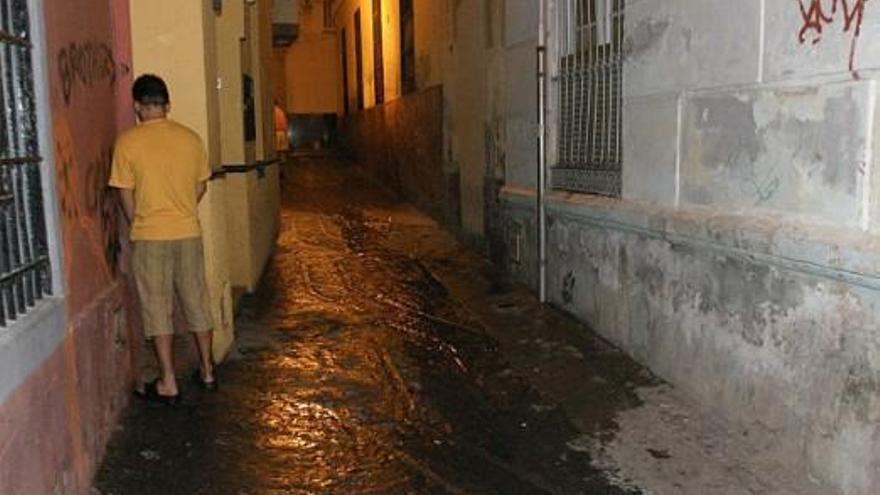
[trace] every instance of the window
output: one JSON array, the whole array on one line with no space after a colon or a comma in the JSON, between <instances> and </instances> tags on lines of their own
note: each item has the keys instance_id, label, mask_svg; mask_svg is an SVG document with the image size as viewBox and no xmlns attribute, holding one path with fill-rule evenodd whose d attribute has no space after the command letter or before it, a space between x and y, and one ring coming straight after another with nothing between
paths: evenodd
<instances>
[{"instance_id":1,"label":"window","mask_svg":"<svg viewBox=\"0 0 880 495\"><path fill-rule=\"evenodd\" d=\"M401 59L400 63L402 90L403 95L416 90L415 59L414 12L413 4L413 0L400 0L400 55Z\"/></svg>"},{"instance_id":2,"label":"window","mask_svg":"<svg viewBox=\"0 0 880 495\"><path fill-rule=\"evenodd\" d=\"M372 19L373 17L373 41L374 81L375 103L377 105L384 102L384 67L381 10L382 0L373 0Z\"/></svg>"},{"instance_id":3,"label":"window","mask_svg":"<svg viewBox=\"0 0 880 495\"><path fill-rule=\"evenodd\" d=\"M42 162L39 149L32 51L27 0L0 0L0 107L3 113L0 122L0 325L5 326L30 309L39 300L51 293L51 277L43 203L40 166Z\"/></svg>"},{"instance_id":4,"label":"window","mask_svg":"<svg viewBox=\"0 0 880 495\"><path fill-rule=\"evenodd\" d=\"M620 196L622 153L622 49L625 0L562 0L560 6L559 55L558 158L551 175L553 188L614 196Z\"/></svg>"}]
</instances>

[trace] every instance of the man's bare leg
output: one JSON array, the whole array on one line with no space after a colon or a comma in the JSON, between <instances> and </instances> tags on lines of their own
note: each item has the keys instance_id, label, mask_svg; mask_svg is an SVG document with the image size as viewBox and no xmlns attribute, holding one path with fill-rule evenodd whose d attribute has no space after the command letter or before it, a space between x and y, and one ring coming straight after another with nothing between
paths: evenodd
<instances>
[{"instance_id":1,"label":"man's bare leg","mask_svg":"<svg viewBox=\"0 0 880 495\"><path fill-rule=\"evenodd\" d=\"M209 384L214 382L214 372L212 348L213 334L213 330L205 332L198 332L194 334L196 341L200 359L200 369L202 378L204 382Z\"/></svg>"},{"instance_id":2,"label":"man's bare leg","mask_svg":"<svg viewBox=\"0 0 880 495\"><path fill-rule=\"evenodd\" d=\"M159 381L156 386L159 394L165 396L174 396L178 394L178 390L174 371L173 360L173 344L174 334L156 336L153 339L154 346L161 370L161 376Z\"/></svg>"}]
</instances>

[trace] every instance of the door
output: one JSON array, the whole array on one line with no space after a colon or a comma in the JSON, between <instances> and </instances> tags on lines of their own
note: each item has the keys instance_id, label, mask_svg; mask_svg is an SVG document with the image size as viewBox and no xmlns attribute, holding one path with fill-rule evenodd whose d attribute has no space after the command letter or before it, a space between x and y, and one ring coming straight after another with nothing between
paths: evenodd
<instances>
[{"instance_id":1,"label":"door","mask_svg":"<svg viewBox=\"0 0 880 495\"><path fill-rule=\"evenodd\" d=\"M360 9L357 9L354 14L355 46L356 77L357 99L357 108L360 110L364 109L364 92L363 69L363 43L362 38L361 15Z\"/></svg>"},{"instance_id":2,"label":"door","mask_svg":"<svg viewBox=\"0 0 880 495\"><path fill-rule=\"evenodd\" d=\"M349 93L348 61L347 50L348 47L347 42L347 33L345 28L342 28L340 35L341 66L342 78L343 100L343 115L348 115L350 110Z\"/></svg>"}]
</instances>

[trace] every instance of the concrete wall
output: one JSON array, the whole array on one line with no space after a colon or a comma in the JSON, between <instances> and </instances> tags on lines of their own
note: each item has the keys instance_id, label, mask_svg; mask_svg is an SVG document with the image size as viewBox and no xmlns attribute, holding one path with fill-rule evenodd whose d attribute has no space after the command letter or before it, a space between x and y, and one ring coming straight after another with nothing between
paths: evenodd
<instances>
[{"instance_id":1,"label":"concrete wall","mask_svg":"<svg viewBox=\"0 0 880 495\"><path fill-rule=\"evenodd\" d=\"M414 0L416 64L416 88L420 90L446 83L449 76L447 70L451 41L451 3L445 0ZM349 107L353 112L357 107L357 91L354 34L354 12L359 9L361 13L363 53L363 81L365 107L375 106L372 10L373 0L335 0L333 8L333 16L337 39L342 28L346 28L348 40L347 50L348 54ZM400 21L399 0L382 0L382 23L385 102L402 97L400 49ZM339 98L338 111L342 113L341 86L342 77L336 77ZM337 45L334 59L337 67L341 69L341 56Z\"/></svg>"},{"instance_id":2,"label":"concrete wall","mask_svg":"<svg viewBox=\"0 0 880 495\"><path fill-rule=\"evenodd\" d=\"M255 83L255 108L257 124L257 142L256 155L259 160L275 158L274 104L272 100L273 92L273 78L271 58L273 53L272 42L272 2L256 2L247 6L253 19L250 25L250 33L248 37L250 49L254 56L251 68Z\"/></svg>"},{"instance_id":3,"label":"concrete wall","mask_svg":"<svg viewBox=\"0 0 880 495\"><path fill-rule=\"evenodd\" d=\"M459 2L415 0L414 7L415 69L417 91L442 86L443 101L436 111L424 118L442 121L442 146L439 156L431 162L437 164L436 177L458 177L458 183L453 188L456 202L453 227L468 241L482 248L488 247L487 239L501 230L497 206L498 188L504 176L505 109L504 104L505 84L503 72L505 58L504 21L504 2L496 0L471 0ZM353 15L356 9L361 9L364 65L363 82L366 107L375 105L372 69L372 0L349 0L336 2L335 19L337 30L346 29L347 43L349 109L356 112L357 90ZM402 93L399 1L384 1L382 20L386 102L396 101ZM373 122L368 118L351 118L345 128L351 130L361 123ZM398 105L421 102L418 98L403 97ZM420 109L409 111L393 110L395 114L419 115ZM368 129L359 134L375 136L374 129ZM417 129L424 128L427 124L419 122ZM359 156L373 162L373 157ZM344 92L339 88L340 100Z\"/></svg>"},{"instance_id":4,"label":"concrete wall","mask_svg":"<svg viewBox=\"0 0 880 495\"><path fill-rule=\"evenodd\" d=\"M124 269L128 251L125 228L120 218L116 196L106 185L113 143L117 132L131 124L133 116L125 97L131 81L127 1L83 0L75 3L27 1L32 17L31 30L37 87L44 194L53 269L54 296L40 303L26 315L0 333L0 494L88 493L91 478L126 399L131 381L134 343L139 341L131 300L126 297L128 280Z\"/></svg>"},{"instance_id":5,"label":"concrete wall","mask_svg":"<svg viewBox=\"0 0 880 495\"><path fill-rule=\"evenodd\" d=\"M446 86L449 96L446 103L447 152L453 162L450 168L460 170L462 230L466 237L482 246L493 228L492 219L496 213L497 184L504 179L504 156L502 143L505 135L503 122L505 85L503 67L505 54L503 34L504 2L490 0L457 2L452 13L453 23L450 42L451 54Z\"/></svg>"},{"instance_id":6,"label":"concrete wall","mask_svg":"<svg viewBox=\"0 0 880 495\"><path fill-rule=\"evenodd\" d=\"M353 114L344 121L343 133L346 137L346 144L360 159L360 164L385 184L398 191L436 219L449 225L459 225L459 211L458 176L443 171L443 122L435 117L442 109L443 96L440 88L436 87L426 91L413 93L389 103Z\"/></svg>"},{"instance_id":7,"label":"concrete wall","mask_svg":"<svg viewBox=\"0 0 880 495\"><path fill-rule=\"evenodd\" d=\"M868 2L839 2L835 12L830 1L784 2L654 1L626 2L623 198L611 199L560 192L549 197L548 293L551 302L572 312L688 394L759 434L771 435L789 452L785 460L844 494L875 494L880 486L880 430L877 413L880 396L880 333L876 332L878 303L877 240L876 80L880 61L880 9ZM507 72L523 79L508 86L507 184L503 193L507 225L508 267L523 280L536 285L534 193L535 162L523 148L529 126L521 102L532 93L526 56L510 45ZM529 40L534 15L508 3L507 34ZM820 7L830 23L808 13ZM550 135L554 137L555 114L550 110ZM551 50L551 77L556 73ZM845 19L845 12L864 13Z\"/></svg>"},{"instance_id":8,"label":"concrete wall","mask_svg":"<svg viewBox=\"0 0 880 495\"><path fill-rule=\"evenodd\" d=\"M288 113L307 114L331 114L336 112L338 107L337 92L337 62L338 50L336 37L332 28L328 29L324 27L323 1L317 1L310 10L300 12L299 37L287 50L285 63L286 67L285 79L286 83L286 109Z\"/></svg>"},{"instance_id":9,"label":"concrete wall","mask_svg":"<svg viewBox=\"0 0 880 495\"><path fill-rule=\"evenodd\" d=\"M279 213L280 209L279 164L274 164L252 168L238 172L229 172L226 176L228 218L230 251L236 253L236 262L230 266L231 278L233 286L246 292L252 292L257 288L266 265L273 251L280 220Z\"/></svg>"},{"instance_id":10,"label":"concrete wall","mask_svg":"<svg viewBox=\"0 0 880 495\"><path fill-rule=\"evenodd\" d=\"M337 102L336 80L337 76L335 60L337 52L336 38L331 34L304 34L287 50L286 71L287 80L286 97L286 109L288 113L307 114L320 114L335 113L338 107Z\"/></svg>"},{"instance_id":11,"label":"concrete wall","mask_svg":"<svg viewBox=\"0 0 880 495\"><path fill-rule=\"evenodd\" d=\"M448 82L449 54L450 48L452 21L452 4L447 1L423 0L414 0L416 59L416 87L421 89L430 87ZM399 26L399 20L395 20L393 26Z\"/></svg>"},{"instance_id":12,"label":"concrete wall","mask_svg":"<svg viewBox=\"0 0 880 495\"><path fill-rule=\"evenodd\" d=\"M273 48L272 57L272 89L273 101L277 101L280 105L282 109L288 108L288 87L286 74L287 70L286 60L287 58L287 47Z\"/></svg>"},{"instance_id":13,"label":"concrete wall","mask_svg":"<svg viewBox=\"0 0 880 495\"><path fill-rule=\"evenodd\" d=\"M255 167L257 162L273 158L275 154L273 136L272 110L274 77L284 79L284 74L273 74L277 62L271 47L271 8L266 2L253 5L234 3L215 19L217 30L217 58L221 81L228 81L220 86L219 95L221 132L223 137L220 159L226 173L224 180L226 208L227 240L229 252L236 253L236 261L228 266L231 285L247 292L253 291L258 284L271 252L279 224L278 217L279 208L277 166L271 166L274 172L267 174ZM257 134L254 142L245 143L242 115L242 76L245 72L254 78Z\"/></svg>"},{"instance_id":14,"label":"concrete wall","mask_svg":"<svg viewBox=\"0 0 880 495\"><path fill-rule=\"evenodd\" d=\"M484 178L486 171L486 137L485 132L489 89L487 79L486 62L489 58L487 38L487 19L489 15L483 2L461 2L454 6L454 21L452 67L454 67L452 87L446 86L452 94L449 99L450 111L448 115L451 122L447 127L451 132L450 147L452 158L460 174L462 229L474 236L482 236L484 232Z\"/></svg>"},{"instance_id":15,"label":"concrete wall","mask_svg":"<svg viewBox=\"0 0 880 495\"><path fill-rule=\"evenodd\" d=\"M505 69L504 92L505 153L506 157L505 180L506 184L531 185L536 184L537 128L537 81L536 76L537 18L538 0L524 0L519 2L505 2L504 43L504 65Z\"/></svg>"},{"instance_id":16,"label":"concrete wall","mask_svg":"<svg viewBox=\"0 0 880 495\"><path fill-rule=\"evenodd\" d=\"M341 140L368 170L439 220L456 229L461 225L460 178L451 150L450 125L450 95L445 86L451 87L452 74L444 70L451 52L451 3L446 1L416 0L414 6L416 73L416 92L402 95L399 1L382 1L382 31L385 104L376 105L374 79L372 0L337 0L334 5L334 18L337 34L344 28L347 36L349 114L341 124ZM356 10L361 12L364 102L366 109L358 113L354 16ZM340 115L344 106L341 76L337 83ZM341 51L336 56L336 62L341 69Z\"/></svg>"},{"instance_id":17,"label":"concrete wall","mask_svg":"<svg viewBox=\"0 0 880 495\"><path fill-rule=\"evenodd\" d=\"M244 71L243 62L244 55L243 51L250 47L241 40L246 39L245 26L245 6L243 2L230 2L225 4L221 14L214 16L217 50L218 87L217 92L221 125L221 143L219 163L244 163L246 159L245 152L242 91L243 87L242 75Z\"/></svg>"}]
</instances>

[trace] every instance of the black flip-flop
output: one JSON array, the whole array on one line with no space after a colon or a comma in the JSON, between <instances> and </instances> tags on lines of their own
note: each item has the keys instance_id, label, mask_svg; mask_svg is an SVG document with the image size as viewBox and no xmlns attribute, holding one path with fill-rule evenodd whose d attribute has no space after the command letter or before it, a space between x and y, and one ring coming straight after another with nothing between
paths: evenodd
<instances>
[{"instance_id":1,"label":"black flip-flop","mask_svg":"<svg viewBox=\"0 0 880 495\"><path fill-rule=\"evenodd\" d=\"M200 369L195 369L192 375L192 379L202 390L209 391L216 391L218 387L217 379L215 374L214 380L210 382L206 382L202 376Z\"/></svg>"},{"instance_id":2,"label":"black flip-flop","mask_svg":"<svg viewBox=\"0 0 880 495\"><path fill-rule=\"evenodd\" d=\"M170 396L161 394L158 391L157 387L158 379L144 384L144 391L142 392L135 390L134 394L138 397L148 401L171 406L179 405L180 399L180 394Z\"/></svg>"}]
</instances>

